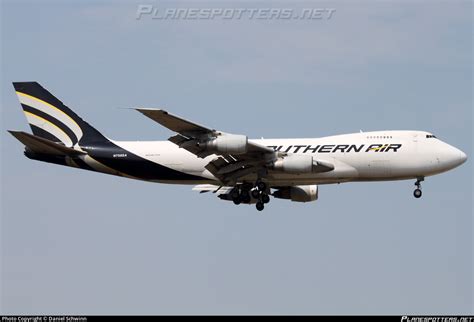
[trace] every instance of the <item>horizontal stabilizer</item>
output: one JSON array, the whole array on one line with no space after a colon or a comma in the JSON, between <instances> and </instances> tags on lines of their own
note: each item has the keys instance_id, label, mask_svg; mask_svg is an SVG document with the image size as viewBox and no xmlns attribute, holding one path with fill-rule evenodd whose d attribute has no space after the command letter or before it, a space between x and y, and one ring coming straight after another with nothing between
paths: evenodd
<instances>
[{"instance_id":1,"label":"horizontal stabilizer","mask_svg":"<svg viewBox=\"0 0 474 322\"><path fill-rule=\"evenodd\" d=\"M36 153L56 155L60 155L75 156L84 154L88 154L84 152L76 150L40 137L27 133L20 131L9 131L12 135L22 143L30 150Z\"/></svg>"}]
</instances>

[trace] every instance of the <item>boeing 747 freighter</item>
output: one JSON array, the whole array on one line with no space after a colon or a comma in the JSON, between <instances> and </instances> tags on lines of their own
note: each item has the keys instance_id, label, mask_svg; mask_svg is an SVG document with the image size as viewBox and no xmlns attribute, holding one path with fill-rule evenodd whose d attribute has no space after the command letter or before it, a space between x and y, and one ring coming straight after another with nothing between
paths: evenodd
<instances>
[{"instance_id":1,"label":"boeing 747 freighter","mask_svg":"<svg viewBox=\"0 0 474 322\"><path fill-rule=\"evenodd\" d=\"M25 145L25 155L30 159L152 182L197 185L192 189L201 192L213 192L221 199L231 201L235 204L254 204L260 212L270 200L270 196L297 202L308 202L318 199L318 185L351 182L403 180L414 179L415 183L414 197L421 198L421 182L427 177L450 170L464 163L467 158L465 153L437 138L432 133L421 131L391 131L363 132L316 138L290 139L250 139L245 135L227 133L200 125L171 114L161 109L135 108L138 112L176 133L165 141L117 141L107 138L81 118L37 82L17 82L13 85L33 134L19 131L9 131L12 135Z\"/></svg>"}]
</instances>

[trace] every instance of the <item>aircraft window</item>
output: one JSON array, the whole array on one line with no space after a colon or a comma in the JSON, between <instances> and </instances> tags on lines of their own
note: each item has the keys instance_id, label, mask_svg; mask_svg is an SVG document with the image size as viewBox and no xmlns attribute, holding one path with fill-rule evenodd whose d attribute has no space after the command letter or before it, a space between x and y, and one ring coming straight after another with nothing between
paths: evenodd
<instances>
[{"instance_id":1,"label":"aircraft window","mask_svg":"<svg viewBox=\"0 0 474 322\"><path fill-rule=\"evenodd\" d=\"M434 135L426 135L426 138L436 138L436 136Z\"/></svg>"},{"instance_id":2,"label":"aircraft window","mask_svg":"<svg viewBox=\"0 0 474 322\"><path fill-rule=\"evenodd\" d=\"M368 136L365 138L370 139L390 139L394 137L392 136Z\"/></svg>"}]
</instances>

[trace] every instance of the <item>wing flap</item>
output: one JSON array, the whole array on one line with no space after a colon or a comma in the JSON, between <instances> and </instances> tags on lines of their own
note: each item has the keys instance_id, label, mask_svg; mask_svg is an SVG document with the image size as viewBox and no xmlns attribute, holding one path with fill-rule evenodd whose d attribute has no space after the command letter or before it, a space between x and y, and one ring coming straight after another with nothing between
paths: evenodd
<instances>
[{"instance_id":1,"label":"wing flap","mask_svg":"<svg viewBox=\"0 0 474 322\"><path fill-rule=\"evenodd\" d=\"M223 186L214 185L210 184L200 184L202 185L197 185L192 188L193 191L198 191L201 193L211 192L215 193L219 192L220 193L226 193L233 189L233 187Z\"/></svg>"}]
</instances>

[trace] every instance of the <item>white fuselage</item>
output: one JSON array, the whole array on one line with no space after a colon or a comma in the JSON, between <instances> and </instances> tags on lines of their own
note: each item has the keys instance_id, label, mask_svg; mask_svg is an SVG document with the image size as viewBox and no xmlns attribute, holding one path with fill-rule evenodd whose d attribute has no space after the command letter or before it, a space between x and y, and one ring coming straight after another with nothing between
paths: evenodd
<instances>
[{"instance_id":1,"label":"white fuselage","mask_svg":"<svg viewBox=\"0 0 474 322\"><path fill-rule=\"evenodd\" d=\"M250 140L262 145L269 146L281 152L312 155L315 159L328 162L334 165L334 170L321 173L309 173L293 174L275 171L269 171L267 179L271 186L285 186L336 183L354 181L378 181L420 178L447 171L460 165L466 160L466 155L458 149L436 138L428 132L416 131L379 131L339 135L309 139L270 139ZM181 172L205 178L205 180L193 181L157 180L166 183L215 183L219 181L215 176L205 169L206 165L217 156L211 155L205 158L200 158L168 141L112 141L117 145L143 158ZM239 181L255 181L256 174L239 179Z\"/></svg>"}]
</instances>

